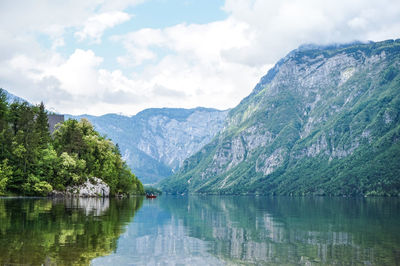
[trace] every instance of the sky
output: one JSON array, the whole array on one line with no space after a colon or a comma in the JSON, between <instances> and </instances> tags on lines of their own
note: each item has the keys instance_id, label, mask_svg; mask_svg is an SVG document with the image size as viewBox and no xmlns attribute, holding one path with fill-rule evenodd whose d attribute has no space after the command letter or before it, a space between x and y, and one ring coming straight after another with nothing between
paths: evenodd
<instances>
[{"instance_id":1,"label":"sky","mask_svg":"<svg viewBox=\"0 0 400 266\"><path fill-rule=\"evenodd\" d=\"M377 41L400 38L400 1L395 0L224 0L63 0L0 0L0 87L35 104L43 102L49 110L60 113L100 115L110 113L133 115L146 108L167 107L193 108L198 106L222 109L233 108L250 93L259 80L280 59L292 50L305 43L325 44L358 41Z\"/></svg>"}]
</instances>

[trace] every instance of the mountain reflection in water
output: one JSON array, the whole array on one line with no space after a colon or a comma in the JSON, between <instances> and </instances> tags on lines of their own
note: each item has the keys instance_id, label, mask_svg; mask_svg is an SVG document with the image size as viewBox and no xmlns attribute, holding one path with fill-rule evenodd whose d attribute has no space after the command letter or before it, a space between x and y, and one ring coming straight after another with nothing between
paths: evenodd
<instances>
[{"instance_id":1,"label":"mountain reflection in water","mask_svg":"<svg viewBox=\"0 0 400 266\"><path fill-rule=\"evenodd\" d=\"M191 196L187 197L161 196L154 200L145 200L141 197L121 200L113 199L51 199L0 198L0 265L198 265L321 265L360 265L396 265L400 260L400 201L396 198L300 198L241 196Z\"/></svg>"},{"instance_id":2,"label":"mountain reflection in water","mask_svg":"<svg viewBox=\"0 0 400 266\"><path fill-rule=\"evenodd\" d=\"M395 265L400 259L400 205L398 199L370 198L290 198L278 197L274 198L245 196L195 196L183 197L163 196L153 201L146 200L144 204L119 240L115 253L91 261L95 265L107 265L111 263L121 265L182 265L258 264L256 265L340 264Z\"/></svg>"}]
</instances>

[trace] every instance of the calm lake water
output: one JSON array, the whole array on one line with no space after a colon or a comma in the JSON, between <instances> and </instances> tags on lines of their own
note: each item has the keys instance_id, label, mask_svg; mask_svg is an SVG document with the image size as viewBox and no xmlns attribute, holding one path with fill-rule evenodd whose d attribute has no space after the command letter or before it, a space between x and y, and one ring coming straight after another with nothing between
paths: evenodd
<instances>
[{"instance_id":1,"label":"calm lake water","mask_svg":"<svg viewBox=\"0 0 400 266\"><path fill-rule=\"evenodd\" d=\"M300 198L237 196L194 196L184 197L162 196L156 199L133 198L121 200L109 199L66 199L60 200L36 199L0 198L0 265L173 265L400 265L400 200L383 198Z\"/></svg>"}]
</instances>

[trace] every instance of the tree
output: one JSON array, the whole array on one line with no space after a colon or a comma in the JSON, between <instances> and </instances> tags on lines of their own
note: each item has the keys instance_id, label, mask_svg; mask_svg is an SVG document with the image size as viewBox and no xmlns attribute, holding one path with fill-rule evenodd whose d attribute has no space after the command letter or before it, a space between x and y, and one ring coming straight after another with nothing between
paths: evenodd
<instances>
[{"instance_id":1,"label":"tree","mask_svg":"<svg viewBox=\"0 0 400 266\"><path fill-rule=\"evenodd\" d=\"M86 151L86 147L83 141L83 135L82 129L79 125L78 121L73 119L69 119L63 123L55 130L53 134L54 142L54 147L59 155L64 152L71 154L75 153L79 156Z\"/></svg>"},{"instance_id":2,"label":"tree","mask_svg":"<svg viewBox=\"0 0 400 266\"><path fill-rule=\"evenodd\" d=\"M2 162L0 165L0 195L1 195L5 192L9 179L12 178L12 174L13 174L12 168L8 165L8 160L6 159L2 161Z\"/></svg>"},{"instance_id":3,"label":"tree","mask_svg":"<svg viewBox=\"0 0 400 266\"><path fill-rule=\"evenodd\" d=\"M42 148L46 148L50 140L49 126L47 113L44 106L43 102L41 102L37 109L37 112L35 122L35 131L37 135L38 141L39 146Z\"/></svg>"},{"instance_id":4,"label":"tree","mask_svg":"<svg viewBox=\"0 0 400 266\"><path fill-rule=\"evenodd\" d=\"M8 106L7 97L4 91L0 87L0 132L7 128L7 120Z\"/></svg>"},{"instance_id":5,"label":"tree","mask_svg":"<svg viewBox=\"0 0 400 266\"><path fill-rule=\"evenodd\" d=\"M13 135L11 145L11 152L10 161L14 168L14 176L10 183L9 188L18 193L22 191L22 185L28 182L28 178L30 174L36 174L36 170L40 152L38 139L35 128L35 112L34 107L31 106L26 102L21 103L17 102L11 103L10 110L9 121L11 122Z\"/></svg>"},{"instance_id":6,"label":"tree","mask_svg":"<svg viewBox=\"0 0 400 266\"><path fill-rule=\"evenodd\" d=\"M52 137L49 133L48 117L43 103L35 107L25 102L15 102L9 105L6 100L6 94L0 88L0 194L10 191L17 194L46 196L53 188L64 191L68 186L83 184L88 178L98 177L109 185L112 193L132 193L143 194L144 190L140 182L131 172L122 160L119 148L109 140L99 134L88 120L83 119L79 122L75 120L67 120L56 129Z\"/></svg>"},{"instance_id":7,"label":"tree","mask_svg":"<svg viewBox=\"0 0 400 266\"><path fill-rule=\"evenodd\" d=\"M9 105L7 101L7 97L5 93L1 88L0 90L0 161L5 160L3 159L9 158L10 154L11 146L10 147L11 141L11 136L12 138L11 132L9 129L8 123L9 109Z\"/></svg>"}]
</instances>

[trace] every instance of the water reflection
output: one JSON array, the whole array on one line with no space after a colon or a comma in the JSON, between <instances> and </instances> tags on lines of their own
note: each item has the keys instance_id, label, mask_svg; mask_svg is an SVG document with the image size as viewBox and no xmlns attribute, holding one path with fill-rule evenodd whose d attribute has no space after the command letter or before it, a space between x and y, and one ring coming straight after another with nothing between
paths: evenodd
<instances>
[{"instance_id":1,"label":"water reflection","mask_svg":"<svg viewBox=\"0 0 400 266\"><path fill-rule=\"evenodd\" d=\"M155 201L147 201L144 205L119 241L118 248L114 254L93 260L93 265L106 265L112 262L119 264L148 265L177 265L181 264L200 265L236 264L277 265L305 265L333 264L348 265L352 264L381 265L396 265L400 260L400 205L398 199L353 199L331 198L274 198L237 196L233 197L204 196L178 197L163 197Z\"/></svg>"},{"instance_id":2,"label":"water reflection","mask_svg":"<svg viewBox=\"0 0 400 266\"><path fill-rule=\"evenodd\" d=\"M130 222L143 202L143 198L136 198L123 200L95 199L56 199L52 200L44 199L18 199L1 198L0 203L0 265L88 265L93 258L111 253L117 246L117 239L123 233L125 225Z\"/></svg>"},{"instance_id":3,"label":"water reflection","mask_svg":"<svg viewBox=\"0 0 400 266\"><path fill-rule=\"evenodd\" d=\"M53 199L54 204L55 203L60 203L64 204L67 209L80 209L87 217L88 215L99 216L104 215L109 208L110 206L110 198L84 198L74 197L72 198L57 198Z\"/></svg>"},{"instance_id":4,"label":"water reflection","mask_svg":"<svg viewBox=\"0 0 400 266\"><path fill-rule=\"evenodd\" d=\"M112 264L117 265L223 265L220 261L208 252L208 245L203 241L195 237L191 237L188 227L183 224L182 220L177 217L171 216L171 213L160 207L160 202L167 198L164 197L159 200L146 200L143 206L135 217L135 222L129 225L126 232L122 235L118 243L118 248L115 253L109 256L92 260L92 265L108 265Z\"/></svg>"},{"instance_id":5,"label":"water reflection","mask_svg":"<svg viewBox=\"0 0 400 266\"><path fill-rule=\"evenodd\" d=\"M123 200L105 199L61 199L55 200L33 199L0 199L0 265L22 264L39 265L87 265L91 263L97 265L278 265L397 265L400 260L400 199L299 198L277 198L238 196L233 197L201 196L179 197L163 196L153 200L145 200L137 198Z\"/></svg>"}]
</instances>

